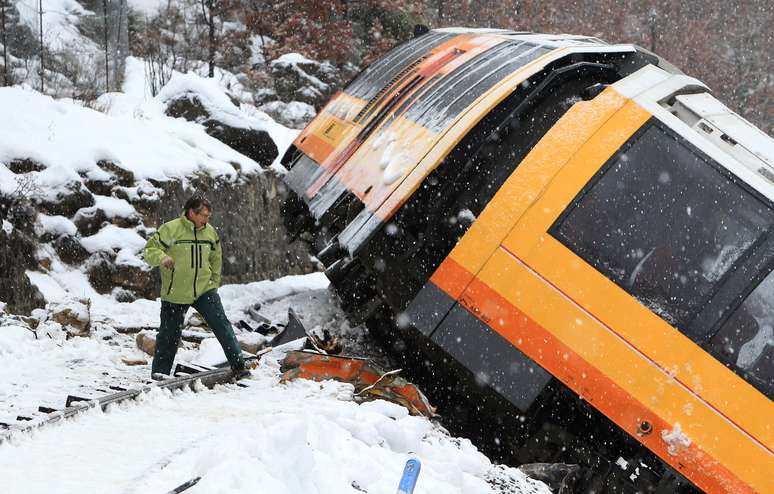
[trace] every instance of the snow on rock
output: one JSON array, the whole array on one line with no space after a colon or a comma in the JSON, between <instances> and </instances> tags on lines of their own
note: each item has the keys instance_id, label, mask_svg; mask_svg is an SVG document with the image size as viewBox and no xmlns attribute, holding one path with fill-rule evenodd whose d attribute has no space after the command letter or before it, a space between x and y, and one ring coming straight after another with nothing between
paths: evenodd
<instances>
[{"instance_id":1,"label":"snow on rock","mask_svg":"<svg viewBox=\"0 0 774 494\"><path fill-rule=\"evenodd\" d=\"M33 177L36 188L35 196L41 199L54 202L58 200L59 196L70 193L73 190L79 190L81 187L81 177L74 171L80 168L77 164L74 168L58 165L54 165L40 172L32 172L30 177Z\"/></svg>"},{"instance_id":2,"label":"snow on rock","mask_svg":"<svg viewBox=\"0 0 774 494\"><path fill-rule=\"evenodd\" d=\"M90 252L119 250L127 248L134 252L138 252L144 248L146 241L135 230L121 228L111 224L106 226L96 234L82 239L81 243L86 250Z\"/></svg>"},{"instance_id":3,"label":"snow on rock","mask_svg":"<svg viewBox=\"0 0 774 494\"><path fill-rule=\"evenodd\" d=\"M158 109L171 116L183 118L203 125L207 133L261 164L267 166L277 163L281 156L281 152L273 135L282 135L292 132L278 124L263 112L248 113L241 110L224 90L220 81L213 78L204 78L192 73L185 74L175 73L153 101ZM252 106L244 104L245 109Z\"/></svg>"},{"instance_id":4,"label":"snow on rock","mask_svg":"<svg viewBox=\"0 0 774 494\"><path fill-rule=\"evenodd\" d=\"M258 110L266 113L273 119L281 124L293 129L302 129L317 115L314 107L306 103L297 101L292 101L287 103L280 101L272 101L258 107Z\"/></svg>"},{"instance_id":5,"label":"snow on rock","mask_svg":"<svg viewBox=\"0 0 774 494\"><path fill-rule=\"evenodd\" d=\"M266 61L264 54L267 48L270 48L276 45L276 41L269 37L264 35L253 35L250 39L250 49L251 53L250 64L253 66L260 64L264 64Z\"/></svg>"},{"instance_id":6,"label":"snow on rock","mask_svg":"<svg viewBox=\"0 0 774 494\"><path fill-rule=\"evenodd\" d=\"M193 73L183 74L176 71L170 80L153 100L162 106L156 108L161 108L173 100L185 95L195 95L200 101L212 118L232 127L246 129L263 130L272 134L289 132L286 128L278 124L265 113L254 113L248 116L236 105L225 91L218 79L202 77Z\"/></svg>"},{"instance_id":7,"label":"snow on rock","mask_svg":"<svg viewBox=\"0 0 774 494\"><path fill-rule=\"evenodd\" d=\"M51 314L50 318L61 325L66 328L69 333L75 336L83 336L88 335L91 325L90 303L88 299L80 300L66 299L65 302L48 304L47 309Z\"/></svg>"},{"instance_id":8,"label":"snow on rock","mask_svg":"<svg viewBox=\"0 0 774 494\"><path fill-rule=\"evenodd\" d=\"M36 232L40 237L44 234L49 234L53 236L66 235L74 235L77 233L77 229L74 223L69 219L61 215L51 216L40 213L37 218L36 226Z\"/></svg>"},{"instance_id":9,"label":"snow on rock","mask_svg":"<svg viewBox=\"0 0 774 494\"><path fill-rule=\"evenodd\" d=\"M309 296L315 291L327 289L329 282L323 273L313 273L308 275L287 276L274 281L267 280L240 285L225 285L218 289L223 301L224 309L230 320L251 319L247 309L256 304L266 305L276 301L281 303L270 312L262 311L270 320L285 321L288 307L284 302L290 300L293 295L302 294Z\"/></svg>"},{"instance_id":10,"label":"snow on rock","mask_svg":"<svg viewBox=\"0 0 774 494\"><path fill-rule=\"evenodd\" d=\"M3 219L2 224L2 230L7 234L5 235L10 235L13 231L13 225L5 219Z\"/></svg>"},{"instance_id":11,"label":"snow on rock","mask_svg":"<svg viewBox=\"0 0 774 494\"><path fill-rule=\"evenodd\" d=\"M244 120L240 111L226 94L215 79L203 78L193 73L184 74L175 73L170 80L156 96L155 100L163 104L169 103L182 95L192 94L197 96L212 117L230 126L238 128L251 128L251 123Z\"/></svg>"},{"instance_id":12,"label":"snow on rock","mask_svg":"<svg viewBox=\"0 0 774 494\"><path fill-rule=\"evenodd\" d=\"M77 48L81 50L87 50L96 53L99 48L92 42L80 35L76 26L79 22L79 17L94 14L85 9L75 0L46 0L44 7L43 24L44 42L50 49L59 50ZM20 21L35 33L39 32L39 12L37 8L37 3L26 1L16 1L16 8L20 16Z\"/></svg>"},{"instance_id":13,"label":"snow on rock","mask_svg":"<svg viewBox=\"0 0 774 494\"><path fill-rule=\"evenodd\" d=\"M64 100L59 101L33 91L15 87L0 88L0 105L11 118L0 120L0 133L4 138L0 146L0 163L20 158L29 158L52 169L31 174L44 190L57 190L70 181L81 180L77 173L98 170L97 161L109 160L134 173L137 179L165 180L184 177L200 171L213 175L237 176L233 163L246 173L261 171L259 165L206 134L199 125L157 114L142 114L137 116L116 118ZM0 182L6 182L6 176L0 176Z\"/></svg>"},{"instance_id":14,"label":"snow on rock","mask_svg":"<svg viewBox=\"0 0 774 494\"><path fill-rule=\"evenodd\" d=\"M125 218L136 214L135 208L125 200L113 197L102 196L94 195L95 203L95 207L100 209L105 213L108 218L122 217Z\"/></svg>"},{"instance_id":15,"label":"snow on rock","mask_svg":"<svg viewBox=\"0 0 774 494\"><path fill-rule=\"evenodd\" d=\"M321 107L333 91L338 82L337 78L338 74L336 68L328 62L322 63L311 60L297 53L288 53L278 58L270 63L271 74L274 80L274 87L277 97L283 101L301 101L317 107Z\"/></svg>"}]
</instances>

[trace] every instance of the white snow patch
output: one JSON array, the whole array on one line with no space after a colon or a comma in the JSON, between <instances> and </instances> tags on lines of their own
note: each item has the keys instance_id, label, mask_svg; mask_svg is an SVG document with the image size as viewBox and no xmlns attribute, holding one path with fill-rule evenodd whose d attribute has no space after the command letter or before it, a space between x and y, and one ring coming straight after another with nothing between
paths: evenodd
<instances>
[{"instance_id":1,"label":"white snow patch","mask_svg":"<svg viewBox=\"0 0 774 494\"><path fill-rule=\"evenodd\" d=\"M166 0L129 0L128 3L131 8L149 18L157 16L162 9L170 3Z\"/></svg>"},{"instance_id":2,"label":"white snow patch","mask_svg":"<svg viewBox=\"0 0 774 494\"><path fill-rule=\"evenodd\" d=\"M4 136L0 149L0 162L21 158L29 158L50 167L42 172L32 173L41 188L50 194L58 192L67 184L81 179L76 172L90 172L98 169L97 161L107 159L134 173L136 179L158 179L180 178L202 171L214 176L224 175L235 178L236 172L231 163L237 163L243 172L260 172L261 168L257 163L207 135L200 125L160 114L151 107L128 116L114 117L65 101L58 101L33 91L15 87L0 88L0 107L15 118L0 120L0 135ZM0 176L0 182L6 182L6 176Z\"/></svg>"},{"instance_id":3,"label":"white snow patch","mask_svg":"<svg viewBox=\"0 0 774 494\"><path fill-rule=\"evenodd\" d=\"M200 344L198 352L192 361L192 363L204 366L214 366L227 361L225 353L216 338L205 338Z\"/></svg>"},{"instance_id":4,"label":"white snow patch","mask_svg":"<svg viewBox=\"0 0 774 494\"><path fill-rule=\"evenodd\" d=\"M661 436L665 443L667 443L667 451L669 455L676 456L683 450L691 445L691 441L689 437L682 432L681 425L676 422L671 430L665 429L661 431Z\"/></svg>"},{"instance_id":5,"label":"white snow patch","mask_svg":"<svg viewBox=\"0 0 774 494\"><path fill-rule=\"evenodd\" d=\"M71 220L63 216L50 216L39 212L37 219L36 226L35 224L37 234L40 235L47 233L56 236L64 234L67 235L76 235L77 231L77 228Z\"/></svg>"},{"instance_id":6,"label":"white snow patch","mask_svg":"<svg viewBox=\"0 0 774 494\"><path fill-rule=\"evenodd\" d=\"M2 230L7 234L5 235L10 235L13 231L13 225L9 222L7 220L3 219L2 226Z\"/></svg>"},{"instance_id":7,"label":"white snow patch","mask_svg":"<svg viewBox=\"0 0 774 494\"><path fill-rule=\"evenodd\" d=\"M68 48L78 48L82 51L87 50L96 52L97 48L94 43L81 35L78 30L77 25L81 16L94 14L86 10L75 0L46 0L43 4L43 34L44 44L55 50L60 50ZM31 29L33 33L39 33L40 15L37 2L20 0L16 2L16 8L19 13L20 21Z\"/></svg>"},{"instance_id":8,"label":"white snow patch","mask_svg":"<svg viewBox=\"0 0 774 494\"><path fill-rule=\"evenodd\" d=\"M81 243L85 249L91 253L101 251L111 251L115 249L121 249L128 248L134 252L138 252L145 247L146 241L138 233L133 230L122 228L111 224L104 227L96 234L82 239Z\"/></svg>"},{"instance_id":9,"label":"white snow patch","mask_svg":"<svg viewBox=\"0 0 774 494\"><path fill-rule=\"evenodd\" d=\"M129 217L137 213L136 212L135 208L125 200L113 197L94 195L95 205L94 207L103 210L108 218L121 217Z\"/></svg>"}]
</instances>

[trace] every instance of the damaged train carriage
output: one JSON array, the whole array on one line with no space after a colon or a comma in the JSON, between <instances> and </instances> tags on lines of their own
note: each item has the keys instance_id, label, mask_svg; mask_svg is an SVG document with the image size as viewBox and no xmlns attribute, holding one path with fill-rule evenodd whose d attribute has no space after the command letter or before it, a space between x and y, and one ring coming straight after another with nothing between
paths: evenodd
<instances>
[{"instance_id":1,"label":"damaged train carriage","mask_svg":"<svg viewBox=\"0 0 774 494\"><path fill-rule=\"evenodd\" d=\"M469 407L443 406L440 413L466 415L481 448L513 462L571 462L587 466L578 484L596 492L774 492L774 346L774 145L771 139L717 101L703 84L634 45L610 45L593 38L485 30L443 29L430 31L393 49L342 89L299 136L283 158L292 195L284 205L288 228L310 240L350 318L366 322L401 352L428 367L424 388L441 404L450 391L467 398Z\"/></svg>"}]
</instances>

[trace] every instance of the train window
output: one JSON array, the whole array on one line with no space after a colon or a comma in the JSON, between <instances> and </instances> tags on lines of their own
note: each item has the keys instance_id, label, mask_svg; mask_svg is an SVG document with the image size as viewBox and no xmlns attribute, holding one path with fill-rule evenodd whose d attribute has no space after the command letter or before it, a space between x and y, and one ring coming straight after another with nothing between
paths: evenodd
<instances>
[{"instance_id":1,"label":"train window","mask_svg":"<svg viewBox=\"0 0 774 494\"><path fill-rule=\"evenodd\" d=\"M429 33L410 40L394 48L383 57L360 73L344 90L348 94L362 99L369 100L373 97L390 81L407 66L433 49L456 35L451 33Z\"/></svg>"},{"instance_id":2,"label":"train window","mask_svg":"<svg viewBox=\"0 0 774 494\"><path fill-rule=\"evenodd\" d=\"M644 128L607 163L551 228L551 234L666 321L684 332L693 318L719 287L727 273L732 272L748 251L774 225L774 214L771 209L687 144L676 139L672 132L655 123Z\"/></svg>"},{"instance_id":3,"label":"train window","mask_svg":"<svg viewBox=\"0 0 774 494\"><path fill-rule=\"evenodd\" d=\"M774 270L757 286L711 339L709 345L712 352L754 386L770 398L774 400Z\"/></svg>"}]
</instances>

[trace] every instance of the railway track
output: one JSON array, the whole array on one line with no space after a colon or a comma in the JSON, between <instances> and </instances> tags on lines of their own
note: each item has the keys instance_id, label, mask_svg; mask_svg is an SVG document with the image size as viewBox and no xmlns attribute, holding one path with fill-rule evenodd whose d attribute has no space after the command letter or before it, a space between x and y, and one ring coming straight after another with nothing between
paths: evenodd
<instances>
[{"instance_id":1,"label":"railway track","mask_svg":"<svg viewBox=\"0 0 774 494\"><path fill-rule=\"evenodd\" d=\"M160 381L146 383L92 399L85 399L69 395L63 410L52 410L41 407L40 411L48 411L46 418L21 427L13 426L4 431L0 431L0 445L8 441L14 436L21 433L29 432L80 414L97 407L105 411L109 405L118 403L136 398L158 388L172 391L187 388L195 390L195 383L199 382L207 388L211 388L218 384L223 384L234 381L234 377L230 368L224 367L193 372ZM247 363L255 362L273 349L268 347L252 357L246 359Z\"/></svg>"}]
</instances>

